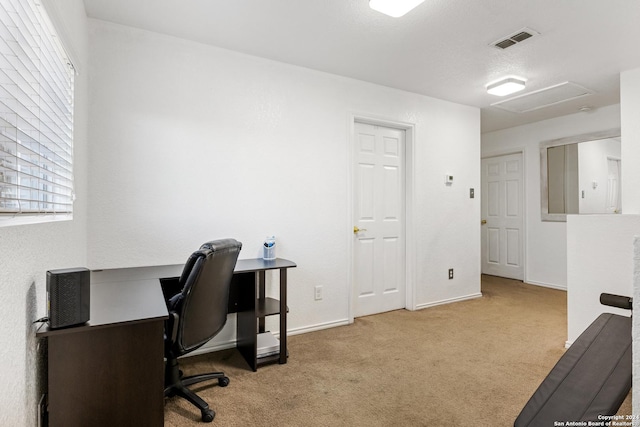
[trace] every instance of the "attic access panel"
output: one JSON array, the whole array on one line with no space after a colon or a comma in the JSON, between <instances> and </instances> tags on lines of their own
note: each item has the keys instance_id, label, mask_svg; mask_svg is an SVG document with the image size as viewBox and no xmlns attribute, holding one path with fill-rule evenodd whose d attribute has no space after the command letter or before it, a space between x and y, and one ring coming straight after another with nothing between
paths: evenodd
<instances>
[{"instance_id":1,"label":"attic access panel","mask_svg":"<svg viewBox=\"0 0 640 427\"><path fill-rule=\"evenodd\" d=\"M559 84L528 93L517 96L490 104L491 106L515 113L525 113L539 109L593 94L595 92L591 90L572 82L564 82Z\"/></svg>"}]
</instances>

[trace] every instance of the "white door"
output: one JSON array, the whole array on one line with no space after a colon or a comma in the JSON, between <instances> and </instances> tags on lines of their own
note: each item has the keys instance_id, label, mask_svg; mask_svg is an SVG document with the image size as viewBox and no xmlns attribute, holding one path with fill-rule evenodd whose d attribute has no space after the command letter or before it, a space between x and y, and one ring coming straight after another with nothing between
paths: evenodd
<instances>
[{"instance_id":1,"label":"white door","mask_svg":"<svg viewBox=\"0 0 640 427\"><path fill-rule=\"evenodd\" d=\"M609 158L607 158L608 165L607 200L606 213L621 213L620 192L620 159Z\"/></svg>"},{"instance_id":2,"label":"white door","mask_svg":"<svg viewBox=\"0 0 640 427\"><path fill-rule=\"evenodd\" d=\"M362 123L355 123L354 148L355 163L353 197L354 227L353 233L354 245L353 271L354 275L354 313L355 317L399 309L405 307L405 167L405 131Z\"/></svg>"},{"instance_id":3,"label":"white door","mask_svg":"<svg viewBox=\"0 0 640 427\"><path fill-rule=\"evenodd\" d=\"M523 173L522 153L514 154L482 159L482 196L481 200L482 222L481 240L482 248L482 273L492 275L522 280L524 279L524 256Z\"/></svg>"}]
</instances>

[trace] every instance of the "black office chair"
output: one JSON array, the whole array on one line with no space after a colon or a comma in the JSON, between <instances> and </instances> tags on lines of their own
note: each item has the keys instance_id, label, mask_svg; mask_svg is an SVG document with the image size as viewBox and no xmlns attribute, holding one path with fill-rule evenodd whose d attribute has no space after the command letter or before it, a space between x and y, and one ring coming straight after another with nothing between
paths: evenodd
<instances>
[{"instance_id":1,"label":"black office chair","mask_svg":"<svg viewBox=\"0 0 640 427\"><path fill-rule=\"evenodd\" d=\"M187 377L183 377L178 364L177 358L198 349L220 332L227 320L229 291L234 269L242 244L233 239L221 239L203 244L200 249L190 256L179 278L160 279L169 314L169 318L165 324L165 397L181 396L199 408L204 422L211 422L215 416L215 412L209 408L208 404L193 392L186 387L207 380L218 379L218 384L223 387L228 385L230 379L221 372L209 373Z\"/></svg>"}]
</instances>

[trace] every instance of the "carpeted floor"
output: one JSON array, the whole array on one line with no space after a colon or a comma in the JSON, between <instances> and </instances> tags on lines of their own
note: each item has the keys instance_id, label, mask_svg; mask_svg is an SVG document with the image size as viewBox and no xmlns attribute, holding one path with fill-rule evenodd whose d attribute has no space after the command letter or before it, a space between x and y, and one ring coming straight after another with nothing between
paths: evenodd
<instances>
[{"instance_id":1,"label":"carpeted floor","mask_svg":"<svg viewBox=\"0 0 640 427\"><path fill-rule=\"evenodd\" d=\"M285 365L267 365L252 373L235 349L182 359L181 365L185 375L216 370L223 370L232 380L227 388L217 387L217 381L193 388L217 413L213 425L221 427L234 426L368 426L511 426L525 403L563 353L566 339L566 293L497 277L482 276L482 298L412 312L401 310L357 319L353 325L289 337L289 362ZM179 398L166 399L165 426L176 427L201 425L199 410ZM631 400L629 396L618 413L631 415Z\"/></svg>"}]
</instances>

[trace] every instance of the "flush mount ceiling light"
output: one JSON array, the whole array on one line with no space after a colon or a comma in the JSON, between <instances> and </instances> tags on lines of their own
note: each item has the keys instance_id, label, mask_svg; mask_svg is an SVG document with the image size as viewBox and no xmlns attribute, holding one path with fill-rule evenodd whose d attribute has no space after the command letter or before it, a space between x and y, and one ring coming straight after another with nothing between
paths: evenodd
<instances>
[{"instance_id":1,"label":"flush mount ceiling light","mask_svg":"<svg viewBox=\"0 0 640 427\"><path fill-rule=\"evenodd\" d=\"M371 8L384 14L397 18L402 16L422 3L425 0L370 0L369 4Z\"/></svg>"},{"instance_id":2,"label":"flush mount ceiling light","mask_svg":"<svg viewBox=\"0 0 640 427\"><path fill-rule=\"evenodd\" d=\"M516 92L521 90L525 88L525 84L526 80L522 78L518 77L511 76L489 84L486 87L488 93L493 95L500 96L505 96Z\"/></svg>"}]
</instances>

